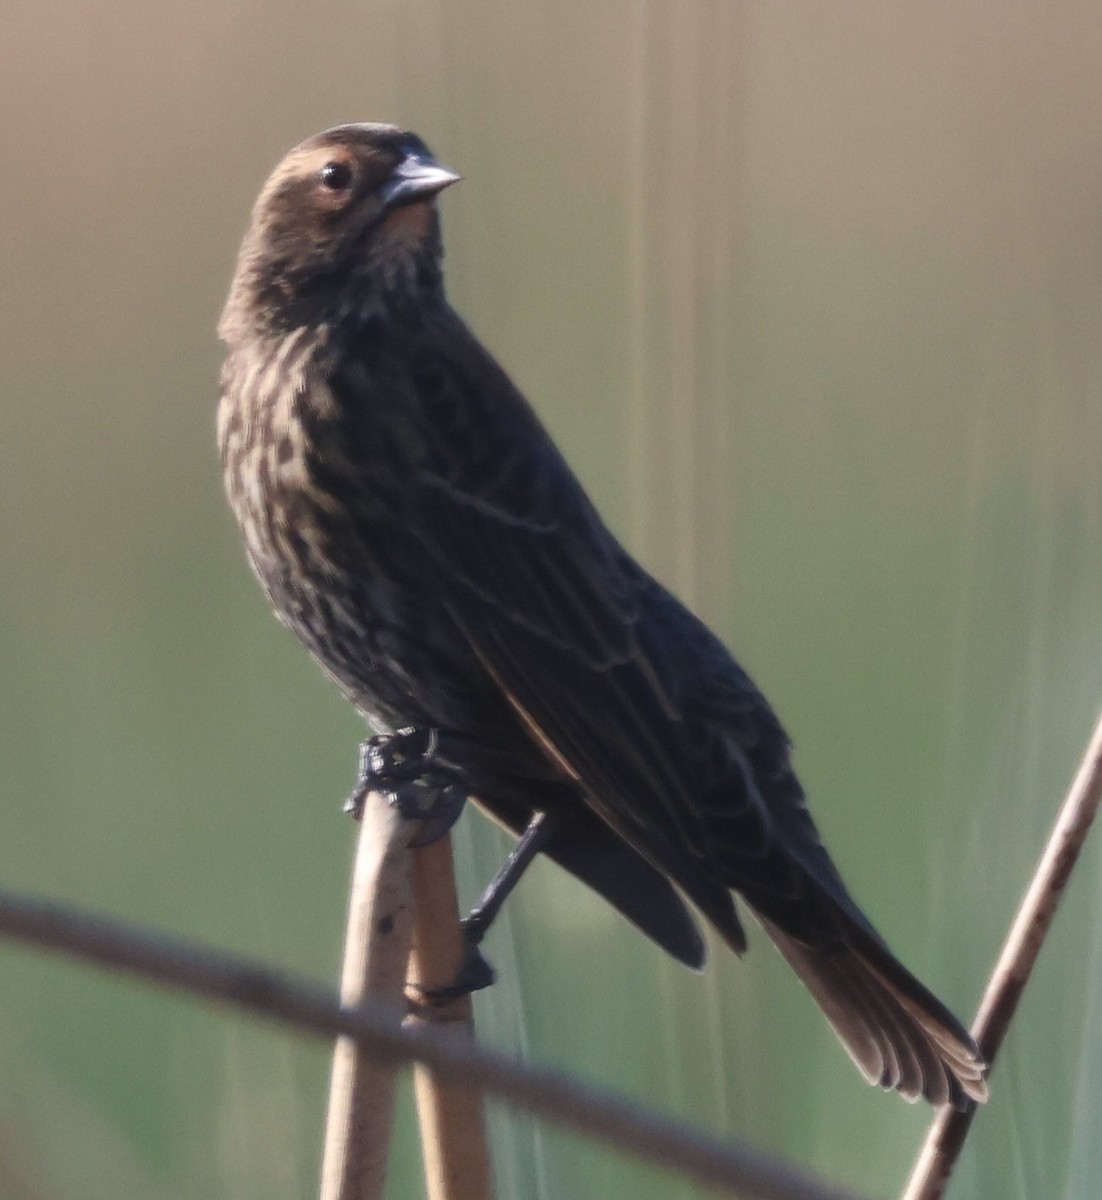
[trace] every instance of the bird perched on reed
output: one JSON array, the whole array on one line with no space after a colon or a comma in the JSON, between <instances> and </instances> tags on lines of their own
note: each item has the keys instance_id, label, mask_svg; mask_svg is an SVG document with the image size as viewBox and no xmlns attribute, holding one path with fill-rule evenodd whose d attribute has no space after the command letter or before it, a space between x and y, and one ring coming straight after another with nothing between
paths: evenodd
<instances>
[{"instance_id":1,"label":"bird perched on reed","mask_svg":"<svg viewBox=\"0 0 1102 1200\"><path fill-rule=\"evenodd\" d=\"M439 832L470 796L521 838L519 864L541 850L597 891L662 947L687 964L701 966L705 947L685 899L709 920L735 952L747 947L736 892L799 975L867 1079L905 1096L961 1106L985 1098L984 1068L973 1040L948 1010L896 959L851 897L818 835L790 761L790 742L766 700L717 637L637 564L611 534L524 397L445 299L436 195L457 180L414 134L383 124L352 124L325 131L291 150L266 183L253 211L219 329L227 348L218 423L226 489L254 569L276 611L379 734L364 745L358 791L380 787ZM473 944L517 871L467 928Z\"/></svg>"}]
</instances>

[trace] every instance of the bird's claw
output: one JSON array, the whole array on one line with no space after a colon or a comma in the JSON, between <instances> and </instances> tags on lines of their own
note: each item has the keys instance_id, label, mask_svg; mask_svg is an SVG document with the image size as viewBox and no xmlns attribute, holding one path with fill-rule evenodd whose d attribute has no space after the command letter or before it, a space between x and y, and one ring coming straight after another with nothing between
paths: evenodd
<instances>
[{"instance_id":1,"label":"bird's claw","mask_svg":"<svg viewBox=\"0 0 1102 1200\"><path fill-rule=\"evenodd\" d=\"M453 981L449 984L438 987L418 987L417 990L427 1005L440 1005L491 986L496 981L495 969L483 955L477 943L464 937L463 955Z\"/></svg>"},{"instance_id":2,"label":"bird's claw","mask_svg":"<svg viewBox=\"0 0 1102 1200\"><path fill-rule=\"evenodd\" d=\"M422 822L422 830L409 844L411 848L418 848L428 845L446 835L461 815L467 798L467 791L462 785L450 784L439 786L429 782L419 781L406 784L394 789L383 789L383 795L405 818Z\"/></svg>"},{"instance_id":3,"label":"bird's claw","mask_svg":"<svg viewBox=\"0 0 1102 1200\"><path fill-rule=\"evenodd\" d=\"M356 783L344 806L344 811L352 814L355 819L361 819L368 794L373 791L378 792L406 818L422 822L424 827L410 846L415 848L427 845L446 834L460 816L468 796L466 786L457 780L456 772L439 757L440 734L436 729L405 728L392 735L377 735L361 743Z\"/></svg>"},{"instance_id":4,"label":"bird's claw","mask_svg":"<svg viewBox=\"0 0 1102 1200\"><path fill-rule=\"evenodd\" d=\"M367 769L376 776L391 779L417 779L427 770L439 764L440 734L436 728L423 729L412 727L405 727L392 734L374 736L361 744L361 769L363 771L366 757Z\"/></svg>"}]
</instances>

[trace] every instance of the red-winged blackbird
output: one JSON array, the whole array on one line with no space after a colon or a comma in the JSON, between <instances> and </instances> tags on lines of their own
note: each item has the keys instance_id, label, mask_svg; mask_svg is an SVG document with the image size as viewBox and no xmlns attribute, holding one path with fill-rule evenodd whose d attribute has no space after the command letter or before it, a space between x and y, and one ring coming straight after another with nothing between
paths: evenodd
<instances>
[{"instance_id":1,"label":"red-winged blackbird","mask_svg":"<svg viewBox=\"0 0 1102 1200\"><path fill-rule=\"evenodd\" d=\"M738 891L807 986L867 1079L906 1096L964 1105L987 1094L975 1043L949 1011L899 963L853 901L821 843L790 763L790 743L767 702L718 639L636 563L611 535L527 402L445 300L435 195L459 177L439 165L416 135L386 125L360 124L331 129L302 143L274 170L255 207L219 330L228 347L218 421L226 487L254 569L274 607L374 728L391 737L367 743L361 781L437 773L524 838L525 854L541 849L600 893L666 950L693 967L703 963L704 943L679 894L691 900L736 951L747 945L731 891Z\"/></svg>"}]
</instances>

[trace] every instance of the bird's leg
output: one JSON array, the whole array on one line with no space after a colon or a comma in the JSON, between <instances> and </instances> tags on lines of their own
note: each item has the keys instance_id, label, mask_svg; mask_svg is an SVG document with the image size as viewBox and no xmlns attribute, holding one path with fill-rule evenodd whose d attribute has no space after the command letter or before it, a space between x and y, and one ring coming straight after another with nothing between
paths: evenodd
<instances>
[{"instance_id":1,"label":"bird's leg","mask_svg":"<svg viewBox=\"0 0 1102 1200\"><path fill-rule=\"evenodd\" d=\"M464 944L463 955L455 978L451 984L440 988L424 989L426 1000L440 1002L488 987L494 982L495 974L492 966L481 953L480 944L506 899L536 855L544 848L557 825L557 820L546 812L536 811L502 867L491 881L473 910L461 924Z\"/></svg>"},{"instance_id":2,"label":"bird's leg","mask_svg":"<svg viewBox=\"0 0 1102 1200\"><path fill-rule=\"evenodd\" d=\"M408 819L422 821L425 827L411 845L415 847L426 845L445 835L458 819L469 796L468 789L457 769L440 756L441 733L435 729L405 728L392 735L377 735L361 743L356 783L343 808L360 820L368 793L378 791Z\"/></svg>"},{"instance_id":3,"label":"bird's leg","mask_svg":"<svg viewBox=\"0 0 1102 1200\"><path fill-rule=\"evenodd\" d=\"M497 916L503 904L537 854L544 849L557 824L556 819L545 812L537 811L530 820L524 832L508 856L505 863L486 888L477 904L462 924L467 941L474 945L479 944Z\"/></svg>"}]
</instances>

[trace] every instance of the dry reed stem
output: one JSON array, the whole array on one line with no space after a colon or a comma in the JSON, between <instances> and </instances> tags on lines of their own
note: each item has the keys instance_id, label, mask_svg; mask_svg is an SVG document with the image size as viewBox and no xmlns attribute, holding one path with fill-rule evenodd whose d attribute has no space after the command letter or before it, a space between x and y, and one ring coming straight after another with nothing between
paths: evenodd
<instances>
[{"instance_id":1,"label":"dry reed stem","mask_svg":"<svg viewBox=\"0 0 1102 1200\"><path fill-rule=\"evenodd\" d=\"M418 829L376 792L367 795L359 831L350 895L340 993L341 1005L353 1008L369 997L391 1002L394 1027L398 1029L413 928L413 895L410 838ZM373 1054L345 1035L335 1043L322 1166L321 1200L381 1200L384 1191L393 1123L398 1064Z\"/></svg>"},{"instance_id":2,"label":"dry reed stem","mask_svg":"<svg viewBox=\"0 0 1102 1200\"><path fill-rule=\"evenodd\" d=\"M989 1067L994 1063L1058 907L1102 797L1102 719L1100 715L1084 757L1058 815L1054 828L1009 932L978 1011L972 1032ZM940 1111L930 1127L901 1200L939 1200L944 1194L977 1110L974 1105L963 1111L947 1108Z\"/></svg>"},{"instance_id":3,"label":"dry reed stem","mask_svg":"<svg viewBox=\"0 0 1102 1200\"><path fill-rule=\"evenodd\" d=\"M0 887L0 934L103 967L136 975L174 991L232 1004L240 1009L331 1038L342 1035L353 1037L370 1053L389 1063L414 1060L430 1067L442 1079L489 1092L518 1109L612 1144L619 1150L708 1187L751 1200L862 1200L855 1191L821 1181L797 1166L729 1138L720 1139L700 1129L574 1079L558 1071L523 1064L432 1027L398 1028L404 1010L369 998L353 1009L342 1007L332 991L264 964L130 924L93 915L74 905L22 895Z\"/></svg>"},{"instance_id":4,"label":"dry reed stem","mask_svg":"<svg viewBox=\"0 0 1102 1200\"><path fill-rule=\"evenodd\" d=\"M473 1041L474 1031L471 997L467 995L426 1004L424 989L444 987L455 980L463 953L450 837L441 838L413 853L413 880L415 917L410 973L413 1001L418 1004L417 1015L408 1019L411 1026L430 1024L447 1031L450 1036ZM482 1092L443 1080L422 1064L415 1068L415 1088L428 1200L493 1200L493 1180Z\"/></svg>"}]
</instances>

